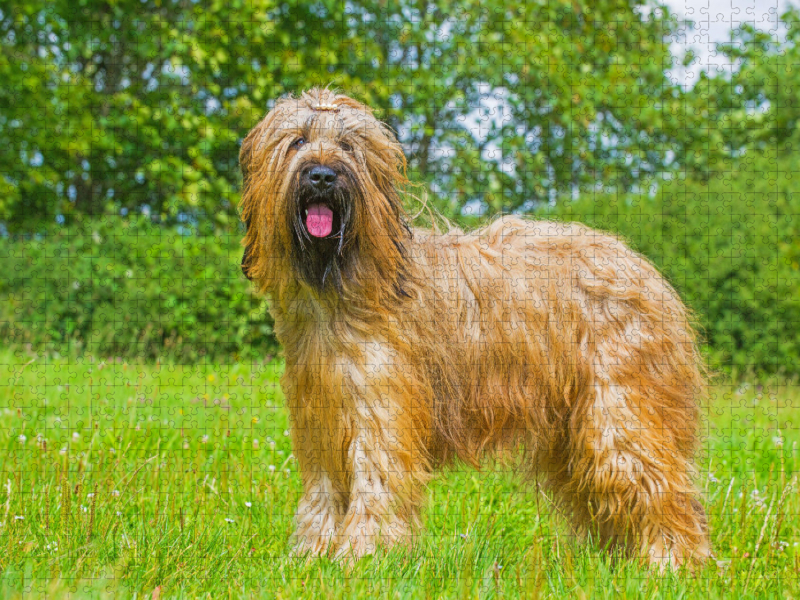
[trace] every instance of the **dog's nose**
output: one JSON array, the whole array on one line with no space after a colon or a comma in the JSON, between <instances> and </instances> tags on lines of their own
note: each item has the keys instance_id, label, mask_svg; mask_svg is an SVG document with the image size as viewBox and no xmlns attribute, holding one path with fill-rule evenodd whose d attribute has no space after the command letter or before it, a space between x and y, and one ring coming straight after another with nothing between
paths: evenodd
<instances>
[{"instance_id":1,"label":"dog's nose","mask_svg":"<svg viewBox=\"0 0 800 600\"><path fill-rule=\"evenodd\" d=\"M332 187L337 178L337 173L330 168L325 166L315 166L307 174L308 179L314 188L319 191L325 191L331 187Z\"/></svg>"}]
</instances>

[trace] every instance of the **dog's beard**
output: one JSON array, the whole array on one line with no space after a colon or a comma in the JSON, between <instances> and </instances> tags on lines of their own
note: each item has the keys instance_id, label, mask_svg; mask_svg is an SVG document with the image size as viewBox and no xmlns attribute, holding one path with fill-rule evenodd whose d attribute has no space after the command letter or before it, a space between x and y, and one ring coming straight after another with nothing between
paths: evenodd
<instances>
[{"instance_id":1,"label":"dog's beard","mask_svg":"<svg viewBox=\"0 0 800 600\"><path fill-rule=\"evenodd\" d=\"M355 204L360 201L353 175L345 169L337 169L338 179L333 188L322 193L303 183L299 174L295 177L289 192L289 227L292 234L292 259L293 267L301 280L321 291L331 286L341 292L343 279L348 276L354 257L356 241L352 225ZM328 227L324 220L330 210L330 231L326 234Z\"/></svg>"}]
</instances>

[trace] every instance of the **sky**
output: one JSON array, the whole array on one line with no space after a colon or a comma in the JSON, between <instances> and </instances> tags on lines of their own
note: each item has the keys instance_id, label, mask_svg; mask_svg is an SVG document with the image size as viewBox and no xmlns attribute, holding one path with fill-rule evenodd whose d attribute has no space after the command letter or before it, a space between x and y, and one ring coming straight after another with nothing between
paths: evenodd
<instances>
[{"instance_id":1,"label":"sky","mask_svg":"<svg viewBox=\"0 0 800 600\"><path fill-rule=\"evenodd\" d=\"M730 65L726 59L715 52L715 43L729 40L730 31L746 22L766 31L781 32L783 28L779 23L779 16L788 9L790 3L786 0L662 0L677 16L695 21L695 29L687 33L686 39L673 45L673 51L679 54L689 45L694 49L698 57L696 63L689 68L676 70L674 74L687 88L692 86L701 70L730 69Z\"/></svg>"}]
</instances>

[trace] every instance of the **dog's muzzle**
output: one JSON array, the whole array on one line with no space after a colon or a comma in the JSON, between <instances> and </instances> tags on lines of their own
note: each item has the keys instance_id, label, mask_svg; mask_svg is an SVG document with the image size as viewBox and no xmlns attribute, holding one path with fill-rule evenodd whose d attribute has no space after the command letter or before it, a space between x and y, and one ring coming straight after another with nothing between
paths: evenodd
<instances>
[{"instance_id":1,"label":"dog's muzzle","mask_svg":"<svg viewBox=\"0 0 800 600\"><path fill-rule=\"evenodd\" d=\"M334 212L330 205L326 202L309 202L304 209L305 226L308 233L313 237L322 238L329 236L333 230ZM324 198L330 194L336 183L338 176L334 170L326 166L319 165L312 168L304 174L304 186L312 190L315 195Z\"/></svg>"}]
</instances>

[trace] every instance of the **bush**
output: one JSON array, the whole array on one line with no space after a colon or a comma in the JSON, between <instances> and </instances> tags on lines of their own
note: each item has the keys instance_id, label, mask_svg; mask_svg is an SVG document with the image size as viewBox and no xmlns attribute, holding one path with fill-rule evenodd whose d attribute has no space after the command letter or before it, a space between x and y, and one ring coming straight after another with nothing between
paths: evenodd
<instances>
[{"instance_id":1,"label":"bush","mask_svg":"<svg viewBox=\"0 0 800 600\"><path fill-rule=\"evenodd\" d=\"M212 237L188 236L150 224L146 218L115 219L82 223L24 240L0 239L0 258L8 275L0 279L0 335L13 345L29 344L36 348L102 355L152 359L160 356L177 361L260 359L277 350L265 302L255 294L250 283L241 275L239 235Z\"/></svg>"},{"instance_id":2,"label":"bush","mask_svg":"<svg viewBox=\"0 0 800 600\"><path fill-rule=\"evenodd\" d=\"M540 216L584 222L592 226L620 234L657 265L695 311L702 326L713 366L739 373L749 372L797 374L800 370L800 226L800 194L794 192L800 158L792 155L777 162L774 155L761 157L753 163L744 162L736 169L719 171L707 182L677 179L663 186L655 196L627 195L586 198L544 210Z\"/></svg>"},{"instance_id":3,"label":"bush","mask_svg":"<svg viewBox=\"0 0 800 600\"><path fill-rule=\"evenodd\" d=\"M23 241L0 239L0 258L8 275L0 280L0 335L13 343L63 350L88 351L100 355L153 358L160 356L182 361L261 358L278 350L266 306L241 274L239 234L222 237L184 236L140 218L86 222ZM721 170L707 182L677 179L661 187L657 195L598 195L540 210L539 217L579 221L621 235L661 269L698 316L713 366L739 372L799 374L800 368L800 196L793 192L794 173L800 172L800 157L787 152L785 159L766 154L751 164L743 161L738 170Z\"/></svg>"}]
</instances>

